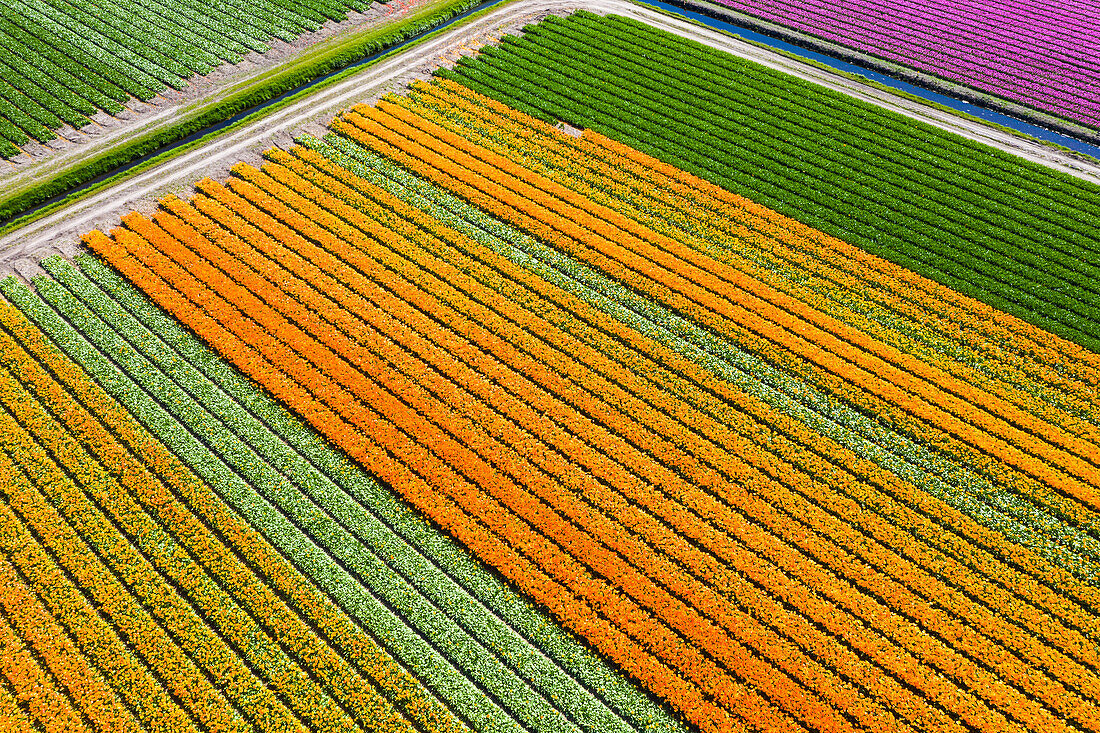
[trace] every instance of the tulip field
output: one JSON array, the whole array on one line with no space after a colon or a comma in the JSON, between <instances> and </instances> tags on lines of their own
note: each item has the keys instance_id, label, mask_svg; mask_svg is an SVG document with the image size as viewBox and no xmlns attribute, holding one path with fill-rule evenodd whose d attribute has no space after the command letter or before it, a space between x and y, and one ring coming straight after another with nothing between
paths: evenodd
<instances>
[{"instance_id":1,"label":"tulip field","mask_svg":"<svg viewBox=\"0 0 1100 733\"><path fill-rule=\"evenodd\" d=\"M1100 208L1097 187L619 17L580 12L546 19L396 94L346 110L321 134L299 138L83 237L82 254L42 258L37 276L0 280L0 729L15 731L417 731L547 733L821 732L1100 733L1100 329L1093 286L1100 236L1074 213ZM643 72L667 63L667 79Z\"/></svg>"},{"instance_id":2,"label":"tulip field","mask_svg":"<svg viewBox=\"0 0 1100 733\"><path fill-rule=\"evenodd\" d=\"M0 147L0 157L13 157L27 141L50 142L63 124L82 129L98 111L117 115L129 99L148 100L169 87L179 89L195 74L206 74L224 62L237 63L246 53L267 51L273 38L289 42L329 20L343 20L351 10L363 10L371 4L369 0L229 0L221 4L197 0L113 0L109 4L87 0L9 0L0 19Z\"/></svg>"},{"instance_id":3,"label":"tulip field","mask_svg":"<svg viewBox=\"0 0 1100 733\"><path fill-rule=\"evenodd\" d=\"M716 0L723 6L829 41L1070 120L1100 128L1100 43L1096 31L1100 18L1100 7L1096 3L1059 0L961 0L878 0L793 2L789 0Z\"/></svg>"}]
</instances>

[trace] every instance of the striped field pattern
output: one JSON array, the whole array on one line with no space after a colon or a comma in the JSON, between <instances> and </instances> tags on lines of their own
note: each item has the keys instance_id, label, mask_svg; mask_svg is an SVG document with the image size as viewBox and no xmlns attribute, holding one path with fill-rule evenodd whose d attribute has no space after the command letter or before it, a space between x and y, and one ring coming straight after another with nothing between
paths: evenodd
<instances>
[{"instance_id":1,"label":"striped field pattern","mask_svg":"<svg viewBox=\"0 0 1100 733\"><path fill-rule=\"evenodd\" d=\"M167 199L151 219L134 214L109 236L93 231L86 244L194 332L688 721L702 730L1095 730L1100 724L1096 603L1096 356L608 139L591 133L576 139L446 80L344 115L327 140L306 139L290 152L272 151L262 169L239 165L226 185L202 180L192 200Z\"/></svg>"},{"instance_id":2,"label":"striped field pattern","mask_svg":"<svg viewBox=\"0 0 1100 733\"><path fill-rule=\"evenodd\" d=\"M91 253L42 260L43 276L0 280L0 730L407 731L554 733L808 732L1100 733L1100 354L1027 321L798 221L627 143L586 128L579 137L460 83L463 73L486 82L475 61L337 118L324 138L307 136L217 180L83 239Z\"/></svg>"}]
</instances>

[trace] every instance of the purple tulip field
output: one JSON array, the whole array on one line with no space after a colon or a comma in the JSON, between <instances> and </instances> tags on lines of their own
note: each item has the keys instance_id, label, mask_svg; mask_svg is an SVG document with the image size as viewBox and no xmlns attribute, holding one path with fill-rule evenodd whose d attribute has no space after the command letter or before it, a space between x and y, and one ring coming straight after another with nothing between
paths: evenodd
<instances>
[{"instance_id":1,"label":"purple tulip field","mask_svg":"<svg viewBox=\"0 0 1100 733\"><path fill-rule=\"evenodd\" d=\"M1100 3L1074 0L719 0L724 6L889 60L1061 117L1100 128Z\"/></svg>"}]
</instances>

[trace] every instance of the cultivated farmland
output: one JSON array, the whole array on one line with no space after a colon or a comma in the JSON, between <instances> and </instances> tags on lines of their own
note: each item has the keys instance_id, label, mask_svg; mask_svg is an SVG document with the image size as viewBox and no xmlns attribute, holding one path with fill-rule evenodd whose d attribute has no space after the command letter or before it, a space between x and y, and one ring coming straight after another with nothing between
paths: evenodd
<instances>
[{"instance_id":1,"label":"cultivated farmland","mask_svg":"<svg viewBox=\"0 0 1100 733\"><path fill-rule=\"evenodd\" d=\"M518 733L809 731L1091 732L1100 730L1100 325L1094 314L1099 187L624 17L583 12L549 17L373 103L354 105L331 122L84 235L80 255L40 259L36 276L0 279L0 720L12 730L508 731Z\"/></svg>"},{"instance_id":2,"label":"cultivated farmland","mask_svg":"<svg viewBox=\"0 0 1100 733\"><path fill-rule=\"evenodd\" d=\"M361 10L371 4L360 0L309 0L212 3L189 0L168 3L138 0L98 3L76 0L27 1L6 2L4 16L0 20L0 44L5 52L0 64L0 155L11 158L29 140L49 142L63 124L82 129L98 110L115 115L129 99L148 100L167 88L181 89L191 76L210 72L222 63L237 63L246 52L265 52L273 38L291 42L303 32L317 29L325 20L342 20L350 10Z\"/></svg>"},{"instance_id":3,"label":"cultivated farmland","mask_svg":"<svg viewBox=\"0 0 1100 733\"><path fill-rule=\"evenodd\" d=\"M1100 10L1094 3L1004 0L964 0L958 3L929 0L840 2L836 0L820 0L808 3L779 0L716 0L721 5L884 59L1070 120L1100 128L1100 50L1095 31L1100 20Z\"/></svg>"},{"instance_id":4,"label":"cultivated farmland","mask_svg":"<svg viewBox=\"0 0 1100 733\"><path fill-rule=\"evenodd\" d=\"M1100 198L1094 185L1084 184L910 120L625 19L606 19L579 11L567 20L550 19L519 39L510 38L444 75L541 118L592 128L845 241L1097 351L1100 344L1095 297L1098 238L1089 221L1100 219ZM664 78L654 80L645 69L659 61Z\"/></svg>"}]
</instances>

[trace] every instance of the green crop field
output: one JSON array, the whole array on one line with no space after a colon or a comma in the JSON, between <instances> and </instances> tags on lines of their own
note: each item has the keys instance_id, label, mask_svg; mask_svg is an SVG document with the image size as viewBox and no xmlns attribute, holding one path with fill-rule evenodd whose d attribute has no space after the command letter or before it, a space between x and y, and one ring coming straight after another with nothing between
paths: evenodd
<instances>
[{"instance_id":1,"label":"green crop field","mask_svg":"<svg viewBox=\"0 0 1100 733\"><path fill-rule=\"evenodd\" d=\"M84 0L14 0L5 4L0 23L0 46L5 50L0 62L0 155L11 158L30 139L45 143L56 137L56 130L65 124L81 129L97 111L118 114L129 99L148 100L168 88L181 89L193 75L207 74L222 63L237 63L249 52L266 52L274 39L291 42L304 32L315 30L328 20L344 20L350 11L360 11L371 5L370 0L268 0L213 3L198 0L91 2Z\"/></svg>"}]
</instances>

